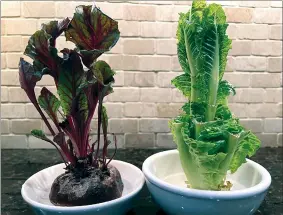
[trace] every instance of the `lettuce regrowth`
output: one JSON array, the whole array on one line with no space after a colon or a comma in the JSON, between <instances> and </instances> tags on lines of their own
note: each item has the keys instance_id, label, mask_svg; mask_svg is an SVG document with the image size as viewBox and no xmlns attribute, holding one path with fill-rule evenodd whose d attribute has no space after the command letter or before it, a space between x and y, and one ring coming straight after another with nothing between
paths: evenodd
<instances>
[{"instance_id":1,"label":"lettuce regrowth","mask_svg":"<svg viewBox=\"0 0 283 215\"><path fill-rule=\"evenodd\" d=\"M245 161L246 157L254 155L260 145L259 139L252 133L239 124L239 120L232 114L228 106L228 98L230 94L235 94L235 90L233 86L225 80L222 80L226 65L228 52L231 47L231 41L226 34L226 30L228 26L223 8L219 5L214 3L207 5L204 0L194 1L189 12L180 14L177 32L177 46L178 58L181 66L184 73L172 80L172 84L181 91L188 101L183 107L183 113L169 122L169 125L179 152L180 160L190 188L206 190L220 190L231 185L225 182L227 171L235 172Z\"/></svg>"},{"instance_id":2,"label":"lettuce regrowth","mask_svg":"<svg viewBox=\"0 0 283 215\"><path fill-rule=\"evenodd\" d=\"M21 58L19 64L19 76L21 88L25 91L27 95L39 113L50 132L53 138L48 138L42 130L35 130L31 131L31 135L48 142L55 146L69 170L82 166L98 168L107 168L107 166L115 154L107 162L107 148L110 143L107 135L108 119L106 109L103 105L103 99L109 94L113 92L112 86L115 73L105 61L97 60L99 56L108 51L117 43L120 35L118 28L118 22L105 15L100 9L95 6L77 6L72 20L67 18L61 21L52 21L47 24L43 24L41 30L36 31L30 38L26 47L24 54L28 56L33 60L32 64ZM49 90L45 87L43 87L38 98L36 98L35 89L37 82L41 80L44 75L48 75L53 77L59 98L58 98ZM56 39L64 32L67 41L73 42L76 46L74 50L65 48L58 53L56 46ZM92 141L90 137L90 124L96 111L98 115L97 134L97 141ZM115 149L117 148L115 136L114 139ZM102 133L103 137L103 145L100 137ZM102 153L98 153L100 148L102 148Z\"/></svg>"}]
</instances>

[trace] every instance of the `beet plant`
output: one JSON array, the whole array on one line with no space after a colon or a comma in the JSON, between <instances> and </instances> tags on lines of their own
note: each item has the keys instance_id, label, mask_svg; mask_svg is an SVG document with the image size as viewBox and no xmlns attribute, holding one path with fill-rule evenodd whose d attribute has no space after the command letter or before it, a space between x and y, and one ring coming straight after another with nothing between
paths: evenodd
<instances>
[{"instance_id":1,"label":"beet plant","mask_svg":"<svg viewBox=\"0 0 283 215\"><path fill-rule=\"evenodd\" d=\"M115 152L108 160L107 146L111 143L107 136L108 120L106 109L103 105L103 101L106 96L113 92L112 86L115 73L106 62L97 58L109 50L117 43L119 37L118 22L105 15L97 6L77 6L71 21L68 17L61 21L52 21L47 24L43 24L41 29L37 31L30 37L24 53L33 60L32 64L21 58L19 64L19 76L21 88L25 91L28 97L39 113L53 137L49 139L42 130L32 130L31 135L48 142L57 148L66 166L66 171L55 180L51 188L50 199L53 204L67 206L92 204L111 200L120 197L123 189L123 185L120 174L110 163L117 149L116 140L114 136ZM45 74L53 77L59 98L45 87L43 87L38 98L36 98L35 89L37 83ZM58 53L56 46L56 40L63 32L66 40L75 43L76 49L69 49L65 48ZM90 133L90 125L95 113L97 113L97 140L91 140ZM51 120L47 119L47 115Z\"/></svg>"},{"instance_id":2,"label":"beet plant","mask_svg":"<svg viewBox=\"0 0 283 215\"><path fill-rule=\"evenodd\" d=\"M204 0L194 0L190 11L180 14L179 22L177 32L177 45L179 61L184 73L172 80L172 84L182 92L184 96L188 98L188 102L183 107L183 113L174 119L170 121L170 128L179 152L181 163L189 185L192 188L206 190L216 190L229 189L232 183L226 183L225 179L228 171L235 172L246 160L246 156L251 156L255 154L260 145L259 139L250 131L246 129L239 123L239 119L235 117L228 107L228 96L235 93L235 88L223 78L226 65L228 52L231 47L231 41L226 33L227 25L225 13L221 5L215 4L207 5Z\"/></svg>"}]
</instances>

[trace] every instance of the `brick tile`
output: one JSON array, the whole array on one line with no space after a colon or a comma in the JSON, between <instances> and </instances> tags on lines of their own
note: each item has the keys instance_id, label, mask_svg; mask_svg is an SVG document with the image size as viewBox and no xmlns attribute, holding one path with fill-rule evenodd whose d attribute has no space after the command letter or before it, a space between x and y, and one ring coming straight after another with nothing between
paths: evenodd
<instances>
[{"instance_id":1,"label":"brick tile","mask_svg":"<svg viewBox=\"0 0 283 215\"><path fill-rule=\"evenodd\" d=\"M125 72L124 77L125 78L124 81L126 86L137 87L153 87L155 84L155 74L152 72Z\"/></svg>"},{"instance_id":2,"label":"brick tile","mask_svg":"<svg viewBox=\"0 0 283 215\"><path fill-rule=\"evenodd\" d=\"M260 133L255 135L260 139L261 143L261 147L275 147L279 146L277 144L277 134L271 133Z\"/></svg>"},{"instance_id":3,"label":"brick tile","mask_svg":"<svg viewBox=\"0 0 283 215\"><path fill-rule=\"evenodd\" d=\"M235 60L235 69L239 71L265 71L266 69L266 58L264 57L236 57Z\"/></svg>"},{"instance_id":4,"label":"brick tile","mask_svg":"<svg viewBox=\"0 0 283 215\"><path fill-rule=\"evenodd\" d=\"M275 104L267 103L265 104L249 104L247 109L249 118L250 117L257 118L274 117L278 116L279 110L279 106Z\"/></svg>"},{"instance_id":5,"label":"brick tile","mask_svg":"<svg viewBox=\"0 0 283 215\"><path fill-rule=\"evenodd\" d=\"M141 22L135 21L128 21L122 20L118 22L120 33L122 37L136 37L140 36L140 28Z\"/></svg>"},{"instance_id":6,"label":"brick tile","mask_svg":"<svg viewBox=\"0 0 283 215\"><path fill-rule=\"evenodd\" d=\"M25 105L23 104L2 104L1 107L1 115L2 119L11 118L25 118Z\"/></svg>"},{"instance_id":7,"label":"brick tile","mask_svg":"<svg viewBox=\"0 0 283 215\"><path fill-rule=\"evenodd\" d=\"M251 55L252 51L252 42L250 41L244 41L240 40L242 41L233 41L232 44L232 48L229 52L229 55L236 56L247 56Z\"/></svg>"},{"instance_id":8,"label":"brick tile","mask_svg":"<svg viewBox=\"0 0 283 215\"><path fill-rule=\"evenodd\" d=\"M37 29L37 20L35 19L9 19L9 21L5 22L6 27L6 31L7 35L32 35Z\"/></svg>"},{"instance_id":9,"label":"brick tile","mask_svg":"<svg viewBox=\"0 0 283 215\"><path fill-rule=\"evenodd\" d=\"M236 31L237 37L237 38L242 39L256 39L258 40L263 39L267 39L268 37L268 25L264 24L238 24L236 25L237 33Z\"/></svg>"},{"instance_id":10,"label":"brick tile","mask_svg":"<svg viewBox=\"0 0 283 215\"><path fill-rule=\"evenodd\" d=\"M177 41L174 39L160 39L156 41L156 53L162 55L176 55L177 53Z\"/></svg>"},{"instance_id":11,"label":"brick tile","mask_svg":"<svg viewBox=\"0 0 283 215\"><path fill-rule=\"evenodd\" d=\"M264 131L267 133L282 133L282 118L268 118L264 120Z\"/></svg>"},{"instance_id":12,"label":"brick tile","mask_svg":"<svg viewBox=\"0 0 283 215\"><path fill-rule=\"evenodd\" d=\"M159 87L163 87L170 88L174 86L171 83L172 79L173 79L177 76L181 74L182 73L172 72L158 72L157 77L157 84Z\"/></svg>"},{"instance_id":13,"label":"brick tile","mask_svg":"<svg viewBox=\"0 0 283 215\"><path fill-rule=\"evenodd\" d=\"M282 56L282 42L280 41L253 41L252 44L252 53L253 55L266 56Z\"/></svg>"},{"instance_id":14,"label":"brick tile","mask_svg":"<svg viewBox=\"0 0 283 215\"><path fill-rule=\"evenodd\" d=\"M173 30L173 23L159 22L141 22L141 36L144 37L148 37L165 38L171 38ZM165 29L167 30L164 30Z\"/></svg>"},{"instance_id":15,"label":"brick tile","mask_svg":"<svg viewBox=\"0 0 283 215\"><path fill-rule=\"evenodd\" d=\"M1 39L1 51L4 52L12 52L23 51L23 47L21 41L21 36L2 36Z\"/></svg>"},{"instance_id":16,"label":"brick tile","mask_svg":"<svg viewBox=\"0 0 283 215\"><path fill-rule=\"evenodd\" d=\"M108 101L115 102L124 102L139 101L139 91L141 91L137 88L114 88L114 93L110 94L108 97Z\"/></svg>"},{"instance_id":17,"label":"brick tile","mask_svg":"<svg viewBox=\"0 0 283 215\"><path fill-rule=\"evenodd\" d=\"M282 56L280 57L272 57L268 58L268 71L271 72L282 72Z\"/></svg>"},{"instance_id":18,"label":"brick tile","mask_svg":"<svg viewBox=\"0 0 283 215\"><path fill-rule=\"evenodd\" d=\"M9 134L10 132L9 120L1 120L1 134Z\"/></svg>"},{"instance_id":19,"label":"brick tile","mask_svg":"<svg viewBox=\"0 0 283 215\"><path fill-rule=\"evenodd\" d=\"M1 87L1 103L8 102L9 100L8 88L6 87Z\"/></svg>"},{"instance_id":20,"label":"brick tile","mask_svg":"<svg viewBox=\"0 0 283 215\"><path fill-rule=\"evenodd\" d=\"M55 17L55 3L50 1L51 2L46 2L42 1L38 2L34 1L24 1L26 2L22 2L22 6L23 16L26 17L30 18L30 17L34 18L43 17Z\"/></svg>"},{"instance_id":21,"label":"brick tile","mask_svg":"<svg viewBox=\"0 0 283 215\"><path fill-rule=\"evenodd\" d=\"M126 54L152 54L154 53L154 49L155 45L154 40L146 39L125 39L123 45L123 53Z\"/></svg>"},{"instance_id":22,"label":"brick tile","mask_svg":"<svg viewBox=\"0 0 283 215\"><path fill-rule=\"evenodd\" d=\"M2 54L1 52L1 69L2 69L6 68L7 64L6 63L6 54Z\"/></svg>"},{"instance_id":23,"label":"brick tile","mask_svg":"<svg viewBox=\"0 0 283 215\"><path fill-rule=\"evenodd\" d=\"M22 14L21 13L20 1L2 1L1 4L1 17L18 17Z\"/></svg>"},{"instance_id":24,"label":"brick tile","mask_svg":"<svg viewBox=\"0 0 283 215\"><path fill-rule=\"evenodd\" d=\"M158 104L157 105L157 116L161 118L170 118L177 117L182 111L181 107L182 109L183 104L170 104L164 103L160 103Z\"/></svg>"},{"instance_id":25,"label":"brick tile","mask_svg":"<svg viewBox=\"0 0 283 215\"><path fill-rule=\"evenodd\" d=\"M157 116L157 112L156 105L155 103L142 103L136 102L138 103L125 103L124 108L124 115L127 117L155 117Z\"/></svg>"},{"instance_id":26,"label":"brick tile","mask_svg":"<svg viewBox=\"0 0 283 215\"><path fill-rule=\"evenodd\" d=\"M28 134L34 129L41 129L41 120L12 120L11 123L11 132L15 134Z\"/></svg>"},{"instance_id":27,"label":"brick tile","mask_svg":"<svg viewBox=\"0 0 283 215\"><path fill-rule=\"evenodd\" d=\"M171 57L167 56L140 56L139 59L139 66L138 68L143 71L170 71L171 69Z\"/></svg>"},{"instance_id":28,"label":"brick tile","mask_svg":"<svg viewBox=\"0 0 283 215\"><path fill-rule=\"evenodd\" d=\"M139 120L139 131L142 132L169 132L168 119L146 119L144 118Z\"/></svg>"},{"instance_id":29,"label":"brick tile","mask_svg":"<svg viewBox=\"0 0 283 215\"><path fill-rule=\"evenodd\" d=\"M244 23L251 23L252 19L252 14L253 10L249 8L224 8L225 13L227 18L227 22Z\"/></svg>"},{"instance_id":30,"label":"brick tile","mask_svg":"<svg viewBox=\"0 0 283 215\"><path fill-rule=\"evenodd\" d=\"M268 87L265 91L264 100L265 102L272 103L278 103L282 101L282 88L275 88L269 89Z\"/></svg>"},{"instance_id":31,"label":"brick tile","mask_svg":"<svg viewBox=\"0 0 283 215\"><path fill-rule=\"evenodd\" d=\"M272 25L270 26L269 27L269 38L271 39L278 40L282 40L282 25Z\"/></svg>"},{"instance_id":32,"label":"brick tile","mask_svg":"<svg viewBox=\"0 0 283 215\"><path fill-rule=\"evenodd\" d=\"M151 133L143 133L141 134L125 134L125 144L126 148L150 148L154 147L155 141L155 135Z\"/></svg>"},{"instance_id":33,"label":"brick tile","mask_svg":"<svg viewBox=\"0 0 283 215\"><path fill-rule=\"evenodd\" d=\"M124 5L123 16L124 19L126 20L130 20L147 21L154 21L156 17L156 7L152 5Z\"/></svg>"},{"instance_id":34,"label":"brick tile","mask_svg":"<svg viewBox=\"0 0 283 215\"><path fill-rule=\"evenodd\" d=\"M112 133L137 133L138 131L138 123L137 119L110 119L109 122L109 132Z\"/></svg>"},{"instance_id":35,"label":"brick tile","mask_svg":"<svg viewBox=\"0 0 283 215\"><path fill-rule=\"evenodd\" d=\"M6 71L1 71L1 78L2 86L17 86L21 85L19 83L19 78L18 71L10 71L4 70Z\"/></svg>"},{"instance_id":36,"label":"brick tile","mask_svg":"<svg viewBox=\"0 0 283 215\"><path fill-rule=\"evenodd\" d=\"M253 21L256 23L263 23L274 24L278 23L278 24L282 23L282 10L278 8L255 8L253 12Z\"/></svg>"},{"instance_id":37,"label":"brick tile","mask_svg":"<svg viewBox=\"0 0 283 215\"><path fill-rule=\"evenodd\" d=\"M251 130L252 132L256 132L258 133L263 132L263 121L260 119L241 119L240 122L240 124L244 126L247 129Z\"/></svg>"},{"instance_id":38,"label":"brick tile","mask_svg":"<svg viewBox=\"0 0 283 215\"><path fill-rule=\"evenodd\" d=\"M268 87L272 88L279 87L282 85L282 75L278 73L279 74L272 74L265 73L261 74L252 74L251 77L251 87Z\"/></svg>"},{"instance_id":39,"label":"brick tile","mask_svg":"<svg viewBox=\"0 0 283 215\"><path fill-rule=\"evenodd\" d=\"M171 102L172 96L172 94L171 89L167 89L149 88L141 89L141 101L144 102Z\"/></svg>"},{"instance_id":40,"label":"brick tile","mask_svg":"<svg viewBox=\"0 0 283 215\"><path fill-rule=\"evenodd\" d=\"M28 138L24 135L1 135L1 148L4 149L24 149L28 148L27 139Z\"/></svg>"},{"instance_id":41,"label":"brick tile","mask_svg":"<svg viewBox=\"0 0 283 215\"><path fill-rule=\"evenodd\" d=\"M173 138L172 134L157 134L157 144L156 142L157 147L172 148L176 148L176 144L173 142Z\"/></svg>"}]
</instances>

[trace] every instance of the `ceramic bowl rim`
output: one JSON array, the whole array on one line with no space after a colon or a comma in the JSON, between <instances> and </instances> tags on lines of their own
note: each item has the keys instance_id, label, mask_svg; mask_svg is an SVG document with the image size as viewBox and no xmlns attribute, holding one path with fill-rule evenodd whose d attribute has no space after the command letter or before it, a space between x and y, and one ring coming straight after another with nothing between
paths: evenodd
<instances>
[{"instance_id":1,"label":"ceramic bowl rim","mask_svg":"<svg viewBox=\"0 0 283 215\"><path fill-rule=\"evenodd\" d=\"M141 183L136 188L135 186L133 191L119 198L109 201L101 203L89 205L81 206L64 207L62 206L48 205L37 202L29 198L27 194L26 193L25 188L27 181L31 179L32 177L36 177L36 175L43 171L45 171L50 168L53 168L60 165L65 165L62 163L48 167L34 174L27 179L22 186L21 190L21 194L24 200L30 205L41 209L45 209L51 211L57 211L59 210L63 212L68 212L92 210L100 208L100 209L103 208L108 207L112 205L119 204L119 203L132 198L134 196L143 188L145 181L144 175L140 169L132 164L123 161L117 160L112 160L111 162L112 164L117 163L121 163L129 166L141 175Z\"/></svg>"},{"instance_id":2,"label":"ceramic bowl rim","mask_svg":"<svg viewBox=\"0 0 283 215\"><path fill-rule=\"evenodd\" d=\"M143 163L142 170L145 176L146 180L157 186L162 189L176 194L185 196L190 197L194 197L204 199L218 198L219 199L236 199L247 198L266 191L269 187L271 183L271 177L268 171L264 167L257 163L251 160L247 159L247 163L251 164L261 175L261 181L256 185L243 190L227 191L211 191L207 190L189 189L191 188L184 189L180 187L173 185L162 180L155 176L149 169L149 167L156 158L166 156L166 155L178 153L177 149L169 150L157 153L147 158Z\"/></svg>"}]
</instances>

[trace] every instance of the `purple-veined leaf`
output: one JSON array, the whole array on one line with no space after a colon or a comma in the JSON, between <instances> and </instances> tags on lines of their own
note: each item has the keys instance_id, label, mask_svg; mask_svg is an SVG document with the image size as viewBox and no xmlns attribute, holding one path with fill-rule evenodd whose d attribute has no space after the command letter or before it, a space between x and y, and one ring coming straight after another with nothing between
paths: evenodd
<instances>
[{"instance_id":1,"label":"purple-veined leaf","mask_svg":"<svg viewBox=\"0 0 283 215\"><path fill-rule=\"evenodd\" d=\"M60 107L60 102L53 93L52 93L45 87L43 87L41 91L41 93L39 97L38 98L38 102L41 108L45 110L45 111L48 115L53 121L57 126L58 124L58 120L57 113Z\"/></svg>"},{"instance_id":2,"label":"purple-veined leaf","mask_svg":"<svg viewBox=\"0 0 283 215\"><path fill-rule=\"evenodd\" d=\"M88 116L88 107L87 98L84 92L85 91L80 91L76 97L76 98L73 99L73 102L71 108L71 114L76 120L79 125L84 126L84 124Z\"/></svg>"},{"instance_id":3,"label":"purple-veined leaf","mask_svg":"<svg viewBox=\"0 0 283 215\"><path fill-rule=\"evenodd\" d=\"M102 99L107 95L113 92L112 85L115 81L113 75L114 77L115 73L105 61L98 61L94 63L93 63L90 68L91 69L86 72L86 81L84 81L80 87L80 89L84 91L84 92L87 97L89 110L91 113L91 109L95 108L99 99L100 94Z\"/></svg>"},{"instance_id":4,"label":"purple-veined leaf","mask_svg":"<svg viewBox=\"0 0 283 215\"><path fill-rule=\"evenodd\" d=\"M71 161L69 162L74 163L74 160L72 156L70 156L70 151L69 153L67 146L66 148L66 143L65 145L61 144L60 146L58 139L62 136L63 133L63 137L64 139L64 133L61 132L54 137L54 141L53 143L53 141L48 138L42 130L38 130L36 129L31 131L31 135L39 139L43 140L52 144L57 150L61 156L67 167L67 161ZM54 144L54 142L56 143L61 147L59 149L56 144ZM55 141L56 139L57 141L57 142Z\"/></svg>"},{"instance_id":5,"label":"purple-veined leaf","mask_svg":"<svg viewBox=\"0 0 283 215\"><path fill-rule=\"evenodd\" d=\"M60 97L62 107L64 112L66 116L70 115L73 103L73 100L78 96L80 91L79 90L80 85L84 82L85 78L85 75L79 54L75 51L69 50L69 53L65 52L64 55L64 60L61 66L60 70L60 74L58 82L58 93Z\"/></svg>"},{"instance_id":6,"label":"purple-veined leaf","mask_svg":"<svg viewBox=\"0 0 283 215\"><path fill-rule=\"evenodd\" d=\"M93 73L94 76L98 82L104 85L106 85L110 83L110 82L114 82L114 78L112 77L116 74L115 73L108 64L104 61L98 61L93 64L92 64L91 68L90 68Z\"/></svg>"},{"instance_id":7,"label":"purple-veined leaf","mask_svg":"<svg viewBox=\"0 0 283 215\"><path fill-rule=\"evenodd\" d=\"M36 85L36 83L40 80L47 70L46 68L42 69L44 67L43 66L40 62L36 60L34 61L34 65L32 65L24 60L23 58L20 58L19 67L19 80L21 88L25 91L30 100L33 104L39 113L53 136L55 133L46 118L39 106L35 95L34 89Z\"/></svg>"},{"instance_id":8,"label":"purple-veined leaf","mask_svg":"<svg viewBox=\"0 0 283 215\"><path fill-rule=\"evenodd\" d=\"M86 142L84 134L89 130L86 129L87 123L86 123L88 116L88 109L87 96L84 91L79 88L85 82L86 78L86 74L84 70L81 61L80 55L76 52L72 50L65 49L62 51L64 55L64 60L60 68L60 73L57 90L60 98L62 108L66 116L66 120L59 125L63 130L70 138L77 152L77 156L82 156L84 151L86 147L82 146Z\"/></svg>"},{"instance_id":9,"label":"purple-veined leaf","mask_svg":"<svg viewBox=\"0 0 283 215\"><path fill-rule=\"evenodd\" d=\"M30 38L27 46L26 47L24 54L28 56L34 60L39 62L49 69L49 74L54 78L56 83L57 83L58 77L59 76L58 71L58 66L61 62L61 58L57 55L57 49L53 47L49 46L49 38L53 38L43 30L39 30L34 33Z\"/></svg>"},{"instance_id":10,"label":"purple-veined leaf","mask_svg":"<svg viewBox=\"0 0 283 215\"><path fill-rule=\"evenodd\" d=\"M60 146L61 146L65 144L66 144L65 137L64 133L63 132L59 132L55 137L54 135L53 141Z\"/></svg>"},{"instance_id":11,"label":"purple-veined leaf","mask_svg":"<svg viewBox=\"0 0 283 215\"><path fill-rule=\"evenodd\" d=\"M42 24L42 29L53 38L50 38L50 45L54 47L55 47L56 42L56 38L60 36L63 32L63 31L67 29L70 22L69 18L66 18L59 22L57 21L52 21L47 24Z\"/></svg>"},{"instance_id":12,"label":"purple-veined leaf","mask_svg":"<svg viewBox=\"0 0 283 215\"><path fill-rule=\"evenodd\" d=\"M44 73L44 71L42 70L35 71L34 66L26 61L22 58L20 58L19 67L19 80L21 88L25 91L32 102L36 101L34 90L35 87L37 82L40 81Z\"/></svg>"},{"instance_id":13,"label":"purple-veined leaf","mask_svg":"<svg viewBox=\"0 0 283 215\"><path fill-rule=\"evenodd\" d=\"M112 84L115 82L114 77L115 73L108 64L104 61L97 61L91 65L90 69L87 74L89 87L91 87L91 97L93 98L97 98L97 100L100 95L102 99L109 94L113 92Z\"/></svg>"},{"instance_id":14,"label":"purple-veined leaf","mask_svg":"<svg viewBox=\"0 0 283 215\"><path fill-rule=\"evenodd\" d=\"M82 59L85 65L88 67L103 53L110 50L117 42L119 38L120 34L118 27L118 22L112 19L103 13L99 8L90 6L77 6L75 12L71 22L68 28L65 32L66 39L73 42L79 50L83 57Z\"/></svg>"},{"instance_id":15,"label":"purple-veined leaf","mask_svg":"<svg viewBox=\"0 0 283 215\"><path fill-rule=\"evenodd\" d=\"M42 130L35 129L31 131L31 135L39 139L43 140L52 144L57 150L61 156L65 163L66 163L67 160L63 151L55 145L53 141L49 139L46 135Z\"/></svg>"},{"instance_id":16,"label":"purple-veined leaf","mask_svg":"<svg viewBox=\"0 0 283 215\"><path fill-rule=\"evenodd\" d=\"M70 151L66 142L65 138L65 134L63 132L59 132L55 137L54 135L53 141L59 146L61 150L60 150L64 160L70 161L73 164L75 164L76 160L72 151Z\"/></svg>"}]
</instances>

